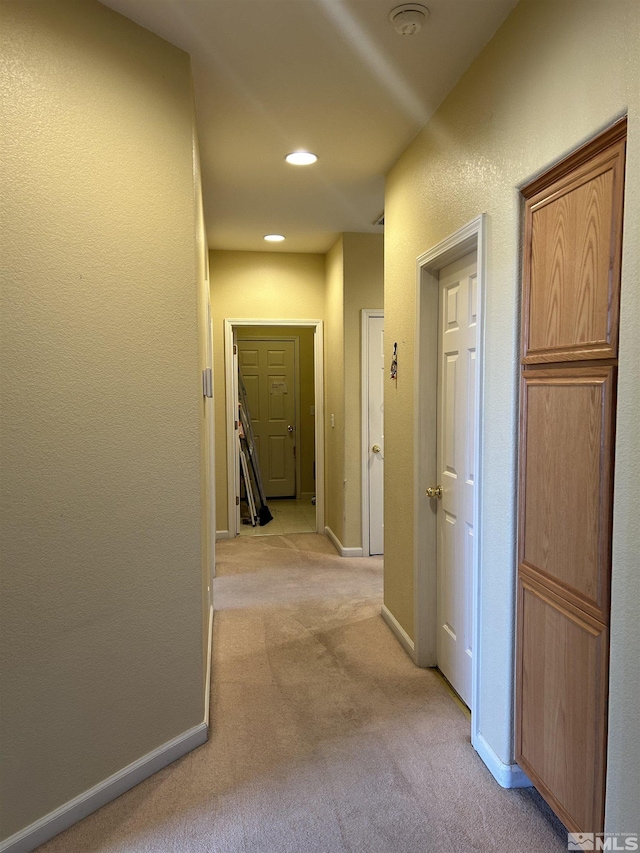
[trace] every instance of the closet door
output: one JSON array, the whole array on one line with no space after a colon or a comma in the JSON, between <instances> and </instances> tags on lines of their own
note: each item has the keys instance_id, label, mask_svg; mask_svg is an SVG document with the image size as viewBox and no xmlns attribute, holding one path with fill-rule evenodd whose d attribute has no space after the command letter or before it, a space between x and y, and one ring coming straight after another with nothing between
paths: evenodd
<instances>
[{"instance_id":1,"label":"closet door","mask_svg":"<svg viewBox=\"0 0 640 853\"><path fill-rule=\"evenodd\" d=\"M521 408L518 599L518 686L517 760L569 829L586 832L601 831L604 802L611 522L611 477L615 367L581 368L564 366L556 369L530 369L522 375Z\"/></svg>"},{"instance_id":2,"label":"closet door","mask_svg":"<svg viewBox=\"0 0 640 853\"><path fill-rule=\"evenodd\" d=\"M595 152L585 160L580 155L583 149L522 191L526 199L525 209L522 364L552 363L617 357L625 141L624 136L612 142L609 138L604 149L596 147L597 140L587 146L587 153L595 148ZM545 181L546 176L553 176L550 184Z\"/></svg>"},{"instance_id":3,"label":"closet door","mask_svg":"<svg viewBox=\"0 0 640 853\"><path fill-rule=\"evenodd\" d=\"M526 188L520 412L516 704L516 759L570 831L603 832L607 727L612 503L619 298L626 121L620 122Z\"/></svg>"}]
</instances>

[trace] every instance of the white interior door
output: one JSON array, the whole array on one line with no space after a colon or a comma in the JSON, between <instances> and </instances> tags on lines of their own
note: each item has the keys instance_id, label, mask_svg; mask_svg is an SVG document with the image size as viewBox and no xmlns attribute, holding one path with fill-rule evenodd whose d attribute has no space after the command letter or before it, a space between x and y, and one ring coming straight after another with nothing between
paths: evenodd
<instances>
[{"instance_id":1,"label":"white interior door","mask_svg":"<svg viewBox=\"0 0 640 853\"><path fill-rule=\"evenodd\" d=\"M438 666L467 705L471 705L473 528L475 492L475 456L474 449L475 419L477 320L477 255L475 251L442 269L439 276L439 340L437 467L442 496L437 501L437 654Z\"/></svg>"},{"instance_id":2,"label":"white interior door","mask_svg":"<svg viewBox=\"0 0 640 853\"><path fill-rule=\"evenodd\" d=\"M384 339L384 320L382 315L373 316L369 315L366 319L368 325L367 346L367 361L366 380L368 384L367 404L368 432L367 440L368 490L368 531L363 531L363 535L369 538L369 555L382 555L384 551L384 424L383 419Z\"/></svg>"},{"instance_id":3,"label":"white interior door","mask_svg":"<svg viewBox=\"0 0 640 853\"><path fill-rule=\"evenodd\" d=\"M295 342L291 340L264 340L239 338L237 343L239 363L246 390L264 489L266 497L296 497L296 397Z\"/></svg>"}]
</instances>

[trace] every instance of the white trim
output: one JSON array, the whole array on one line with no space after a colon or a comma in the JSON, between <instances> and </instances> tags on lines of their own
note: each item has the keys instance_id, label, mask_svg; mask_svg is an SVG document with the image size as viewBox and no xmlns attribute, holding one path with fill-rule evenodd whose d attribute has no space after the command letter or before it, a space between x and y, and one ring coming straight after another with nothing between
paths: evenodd
<instances>
[{"instance_id":1,"label":"white trim","mask_svg":"<svg viewBox=\"0 0 640 853\"><path fill-rule=\"evenodd\" d=\"M400 624L384 604L381 610L381 614L383 618L401 644L415 662L415 646L414 642L404 630Z\"/></svg>"},{"instance_id":2,"label":"white trim","mask_svg":"<svg viewBox=\"0 0 640 853\"><path fill-rule=\"evenodd\" d=\"M216 530L216 535L215 533L216 540L222 540L231 538L228 530Z\"/></svg>"},{"instance_id":3,"label":"white trim","mask_svg":"<svg viewBox=\"0 0 640 853\"><path fill-rule=\"evenodd\" d=\"M481 734L477 732L473 745L482 760L488 768L500 786L504 788L514 788L533 787L531 781L516 763L508 765L503 763Z\"/></svg>"},{"instance_id":4,"label":"white trim","mask_svg":"<svg viewBox=\"0 0 640 853\"><path fill-rule=\"evenodd\" d=\"M235 377L234 342L234 327L225 319L224 324L225 382L226 440L227 456L227 521L228 525L227 538L234 538L237 534L237 517L236 496L238 492L236 466L235 412L237 408L237 393Z\"/></svg>"},{"instance_id":5,"label":"white trim","mask_svg":"<svg viewBox=\"0 0 640 853\"><path fill-rule=\"evenodd\" d=\"M369 422L368 413L369 409L368 360L369 336L369 319L374 318L384 319L384 311L380 309L361 309L361 316L361 494L362 516L362 548L363 556L370 556L370 513L369 500L370 496L369 483Z\"/></svg>"},{"instance_id":6,"label":"white trim","mask_svg":"<svg viewBox=\"0 0 640 853\"><path fill-rule=\"evenodd\" d=\"M344 547L330 527L326 526L324 528L324 532L327 537L332 543L338 552L342 557L363 557L363 549L360 547Z\"/></svg>"},{"instance_id":7,"label":"white trim","mask_svg":"<svg viewBox=\"0 0 640 853\"><path fill-rule=\"evenodd\" d=\"M206 742L208 730L207 723L203 722L174 738L43 817L0 843L0 853L27 853L55 836L192 750Z\"/></svg>"},{"instance_id":8,"label":"white trim","mask_svg":"<svg viewBox=\"0 0 640 853\"><path fill-rule=\"evenodd\" d=\"M212 653L213 631L214 608L212 603L209 608L208 634L207 645L207 663L205 677L205 692L204 715L204 724L209 727L210 713L211 680L212 674Z\"/></svg>"},{"instance_id":9,"label":"white trim","mask_svg":"<svg viewBox=\"0 0 640 853\"><path fill-rule=\"evenodd\" d=\"M416 289L417 311L416 325L414 451L418 474L414 482L414 582L415 658L418 666L436 666L436 598L435 545L435 515L432 525L425 523L430 511L424 490L435 471L435 443L424 440L425 433L436 434L434 396L437 379L436 336L433 331L437 314L437 291L438 271L473 250L477 250L477 283L478 287L476 400L475 423L476 496L474 512L474 538L472 596L472 642L471 739L474 747L479 736L479 687L482 669L481 578L480 554L482 531L482 455L484 360L485 341L484 314L486 271L486 214L481 214L418 258L416 263L417 285ZM431 423L431 430L425 430L425 423Z\"/></svg>"},{"instance_id":10,"label":"white trim","mask_svg":"<svg viewBox=\"0 0 640 853\"><path fill-rule=\"evenodd\" d=\"M209 499L209 510L210 514L208 530L209 534L209 554L208 603L212 608L214 603L214 582L216 566L216 557L215 550L216 534L215 530L216 520L216 485L215 442L215 413L214 402L215 396L213 350L213 327L210 294L210 284L207 276L206 282L207 302L207 354L206 367L211 370L212 396L205 399L208 449L208 480L207 487ZM206 262L208 271L208 249L206 253Z\"/></svg>"},{"instance_id":11,"label":"white trim","mask_svg":"<svg viewBox=\"0 0 640 853\"><path fill-rule=\"evenodd\" d=\"M246 326L267 326L310 327L314 329L314 383L315 429L316 513L316 533L324 532L324 370L323 321L312 319L301 320L281 319L247 319L225 318L224 323L225 378L227 466L227 487L228 527L227 538L234 538L238 533L236 498L238 486L235 480L236 458L234 441L229 438L234 436L234 410L237 397L237 379L234 363L233 345L236 327Z\"/></svg>"}]
</instances>

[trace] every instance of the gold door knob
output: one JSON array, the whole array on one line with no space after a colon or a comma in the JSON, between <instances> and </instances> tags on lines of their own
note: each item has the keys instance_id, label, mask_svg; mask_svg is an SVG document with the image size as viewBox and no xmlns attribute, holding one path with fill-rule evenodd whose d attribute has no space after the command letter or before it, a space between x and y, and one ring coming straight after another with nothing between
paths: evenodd
<instances>
[{"instance_id":1,"label":"gold door knob","mask_svg":"<svg viewBox=\"0 0 640 853\"><path fill-rule=\"evenodd\" d=\"M442 498L443 490L441 485L434 487L430 487L426 489L426 495L430 498L435 498L440 499Z\"/></svg>"},{"instance_id":2,"label":"gold door knob","mask_svg":"<svg viewBox=\"0 0 640 853\"><path fill-rule=\"evenodd\" d=\"M292 433L294 431L294 427L292 425L288 425L287 427L287 431L290 433Z\"/></svg>"},{"instance_id":3,"label":"gold door knob","mask_svg":"<svg viewBox=\"0 0 640 853\"><path fill-rule=\"evenodd\" d=\"M376 444L374 444L372 448L372 451L375 453L380 453L381 449L380 445Z\"/></svg>"}]
</instances>

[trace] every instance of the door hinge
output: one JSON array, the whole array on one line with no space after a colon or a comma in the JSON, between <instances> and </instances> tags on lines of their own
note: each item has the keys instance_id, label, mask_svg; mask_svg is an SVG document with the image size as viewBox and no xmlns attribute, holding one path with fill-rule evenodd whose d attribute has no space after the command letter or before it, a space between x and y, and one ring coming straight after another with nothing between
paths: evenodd
<instances>
[{"instance_id":1,"label":"door hinge","mask_svg":"<svg viewBox=\"0 0 640 853\"><path fill-rule=\"evenodd\" d=\"M235 421L234 422L234 429L237 430L239 425L237 420Z\"/></svg>"},{"instance_id":2,"label":"door hinge","mask_svg":"<svg viewBox=\"0 0 640 853\"><path fill-rule=\"evenodd\" d=\"M236 505L237 507L240 503L240 497L238 496L236 496Z\"/></svg>"},{"instance_id":3,"label":"door hinge","mask_svg":"<svg viewBox=\"0 0 640 853\"><path fill-rule=\"evenodd\" d=\"M212 377L212 368L205 368L202 372L203 396L208 398L212 398L213 394Z\"/></svg>"},{"instance_id":4,"label":"door hinge","mask_svg":"<svg viewBox=\"0 0 640 853\"><path fill-rule=\"evenodd\" d=\"M234 344L233 349L233 354L236 355L237 355L237 345Z\"/></svg>"}]
</instances>

